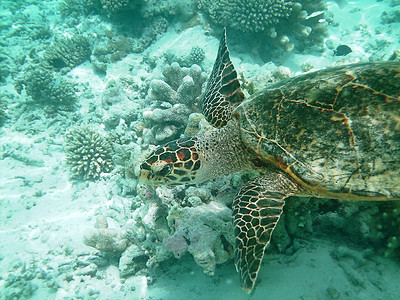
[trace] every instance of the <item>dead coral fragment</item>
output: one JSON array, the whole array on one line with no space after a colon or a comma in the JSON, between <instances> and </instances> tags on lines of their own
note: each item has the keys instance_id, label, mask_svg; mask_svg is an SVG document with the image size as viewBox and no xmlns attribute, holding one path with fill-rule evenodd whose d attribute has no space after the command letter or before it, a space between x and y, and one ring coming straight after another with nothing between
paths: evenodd
<instances>
[{"instance_id":1,"label":"dead coral fragment","mask_svg":"<svg viewBox=\"0 0 400 300\"><path fill-rule=\"evenodd\" d=\"M71 168L74 177L86 180L90 180L97 179L100 175L102 173L111 171L113 167L112 155L113 151L111 144L98 133L86 126L78 127L66 133L65 142L65 148L67 153L66 162Z\"/></svg>"},{"instance_id":2,"label":"dead coral fragment","mask_svg":"<svg viewBox=\"0 0 400 300\"><path fill-rule=\"evenodd\" d=\"M128 244L128 240L123 237L117 229L108 228L108 224L106 218L103 216L99 216L97 219L96 228L90 231L85 233L84 238L84 244L97 249L98 250L104 252L120 253L124 252Z\"/></svg>"}]
</instances>

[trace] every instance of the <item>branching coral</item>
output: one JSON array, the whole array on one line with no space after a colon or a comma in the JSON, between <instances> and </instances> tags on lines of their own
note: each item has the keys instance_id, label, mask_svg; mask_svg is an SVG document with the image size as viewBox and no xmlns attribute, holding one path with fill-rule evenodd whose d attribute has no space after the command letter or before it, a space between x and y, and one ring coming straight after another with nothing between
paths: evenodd
<instances>
[{"instance_id":1,"label":"branching coral","mask_svg":"<svg viewBox=\"0 0 400 300\"><path fill-rule=\"evenodd\" d=\"M282 19L286 19L290 16L294 4L292 1L278 0L271 1L253 0L243 1L239 0L233 1L226 0L218 1L199 0L199 7L207 11L212 21L223 26L228 26L237 30L247 32L255 32L264 31L272 25L278 24Z\"/></svg>"},{"instance_id":2,"label":"branching coral","mask_svg":"<svg viewBox=\"0 0 400 300\"><path fill-rule=\"evenodd\" d=\"M258 48L264 46L279 48L289 51L295 49L303 51L305 47L313 45L322 45L324 36L326 35L326 24L318 21L324 18L325 3L322 1L317 1L303 0L299 1L273 0L268 1L256 0L243 1L241 0L235 0L231 1L227 0L220 1L202 0L198 0L199 8L206 12L212 22L219 25L228 27L243 33L247 33L248 40L257 40ZM254 33L257 35L248 35L248 33ZM265 45L260 45L261 41Z\"/></svg>"},{"instance_id":3,"label":"branching coral","mask_svg":"<svg viewBox=\"0 0 400 300\"><path fill-rule=\"evenodd\" d=\"M29 70L20 78L15 81L15 88L20 94L24 88L26 92L34 101L44 104L56 106L60 109L64 109L70 110L77 99L76 91L78 87L73 82L61 75L61 73L54 73L51 69L40 66L31 66Z\"/></svg>"},{"instance_id":4,"label":"branching coral","mask_svg":"<svg viewBox=\"0 0 400 300\"><path fill-rule=\"evenodd\" d=\"M38 268L35 262L28 263L23 263L11 273L8 274L7 278L4 278L5 283L2 287L2 291L1 295L6 299L28 299L32 297L35 292L38 288L37 284L33 282L38 274Z\"/></svg>"},{"instance_id":5,"label":"branching coral","mask_svg":"<svg viewBox=\"0 0 400 300\"><path fill-rule=\"evenodd\" d=\"M65 141L66 159L66 163L69 165L74 177L86 180L91 180L99 178L100 174L112 170L113 166L112 156L113 152L112 146L107 140L98 133L86 126L77 127L66 133Z\"/></svg>"},{"instance_id":6,"label":"branching coral","mask_svg":"<svg viewBox=\"0 0 400 300\"><path fill-rule=\"evenodd\" d=\"M44 57L48 64L57 70L68 71L84 62L89 59L91 54L91 50L88 38L85 36L80 35L76 35L71 38L65 38L57 39L52 47L50 47L48 51L45 52Z\"/></svg>"}]
</instances>

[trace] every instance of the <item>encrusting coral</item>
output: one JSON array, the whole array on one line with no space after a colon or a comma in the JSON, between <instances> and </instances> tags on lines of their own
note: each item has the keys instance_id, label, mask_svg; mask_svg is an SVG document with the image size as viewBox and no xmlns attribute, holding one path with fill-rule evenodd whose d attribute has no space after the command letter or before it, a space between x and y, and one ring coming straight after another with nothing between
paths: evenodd
<instances>
[{"instance_id":1,"label":"encrusting coral","mask_svg":"<svg viewBox=\"0 0 400 300\"><path fill-rule=\"evenodd\" d=\"M96 179L100 177L101 173L110 172L113 168L113 163L112 159L113 151L111 144L107 140L98 133L86 126L83 126L74 128L66 133L65 140L66 162L69 166L73 176L79 179L90 180Z\"/></svg>"}]
</instances>

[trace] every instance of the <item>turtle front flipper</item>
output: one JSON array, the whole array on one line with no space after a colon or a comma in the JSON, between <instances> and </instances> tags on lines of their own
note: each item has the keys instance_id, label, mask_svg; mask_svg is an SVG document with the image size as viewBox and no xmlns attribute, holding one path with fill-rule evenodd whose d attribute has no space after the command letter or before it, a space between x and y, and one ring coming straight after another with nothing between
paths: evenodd
<instances>
[{"instance_id":1,"label":"turtle front flipper","mask_svg":"<svg viewBox=\"0 0 400 300\"><path fill-rule=\"evenodd\" d=\"M216 128L220 128L226 125L231 118L231 115L236 106L240 104L244 99L245 97L240 87L240 84L237 78L237 73L230 59L229 52L226 40L226 31L225 28L221 39L217 56L212 73L209 79L205 94L202 100L202 112L209 123Z\"/></svg>"},{"instance_id":2,"label":"turtle front flipper","mask_svg":"<svg viewBox=\"0 0 400 300\"><path fill-rule=\"evenodd\" d=\"M265 250L270 242L272 233L276 226L282 213L285 202L285 198L298 192L300 189L296 183L279 171L275 171L258 178L253 181L248 183L240 189L233 202L233 217L235 236L235 262L236 268L241 278L242 288L249 294L254 286Z\"/></svg>"}]
</instances>

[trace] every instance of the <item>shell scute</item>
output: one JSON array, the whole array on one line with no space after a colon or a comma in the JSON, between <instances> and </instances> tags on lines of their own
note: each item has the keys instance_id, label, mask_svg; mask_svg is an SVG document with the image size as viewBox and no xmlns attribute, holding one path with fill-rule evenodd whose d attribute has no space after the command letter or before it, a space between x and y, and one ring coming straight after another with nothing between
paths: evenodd
<instances>
[{"instance_id":1,"label":"shell scute","mask_svg":"<svg viewBox=\"0 0 400 300\"><path fill-rule=\"evenodd\" d=\"M302 183L338 193L346 193L358 195L381 195L391 198L400 196L400 63L389 62L358 64L333 68L303 75L283 81L255 94L239 106L235 112L240 118L243 142L260 157L298 178Z\"/></svg>"}]
</instances>

